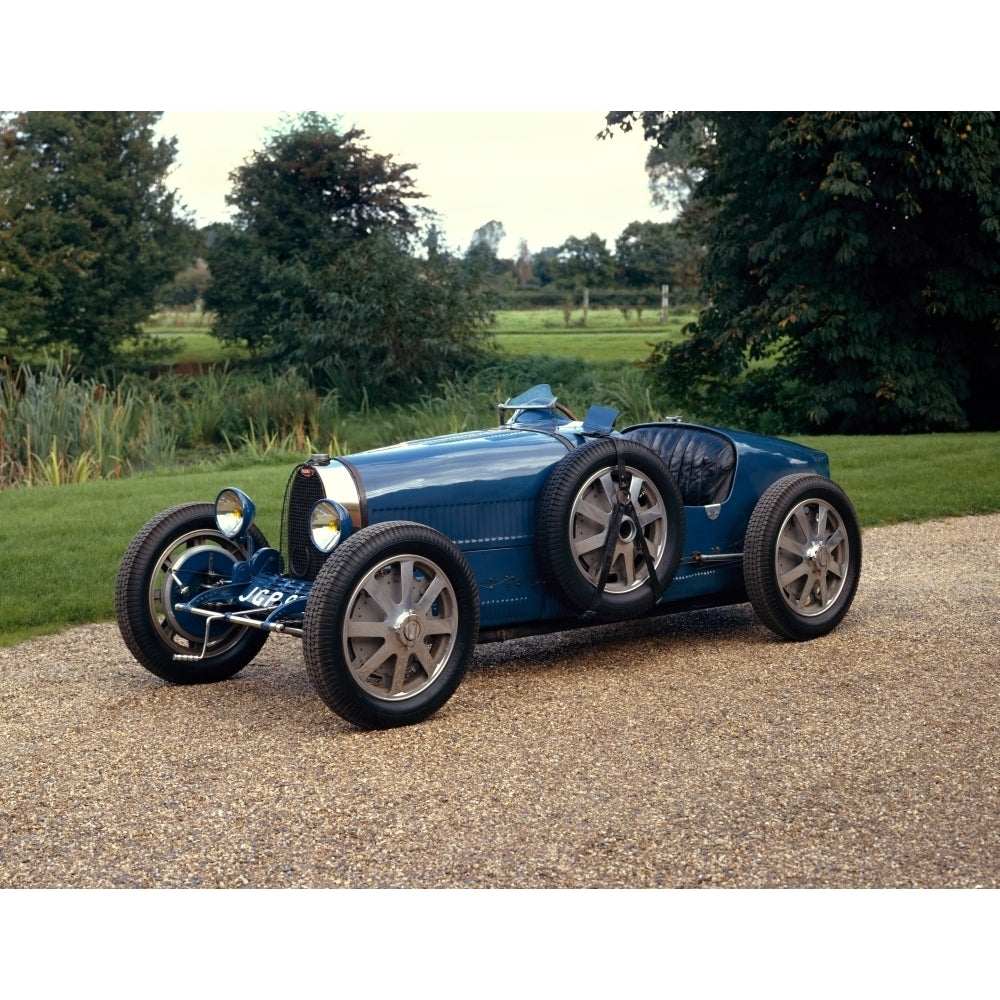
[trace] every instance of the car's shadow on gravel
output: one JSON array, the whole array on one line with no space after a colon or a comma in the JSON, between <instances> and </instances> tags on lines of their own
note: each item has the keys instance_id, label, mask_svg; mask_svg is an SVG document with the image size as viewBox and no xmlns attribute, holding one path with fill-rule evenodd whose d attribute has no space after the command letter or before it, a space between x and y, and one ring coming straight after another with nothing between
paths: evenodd
<instances>
[{"instance_id":1,"label":"car's shadow on gravel","mask_svg":"<svg viewBox=\"0 0 1000 1000\"><path fill-rule=\"evenodd\" d=\"M556 661L615 650L621 656L631 647L647 643L651 640L662 643L665 649L674 645L686 647L701 640L764 641L774 637L758 621L748 603L719 608L661 615L633 621L581 627L569 630L482 644L477 646L471 666L473 671L499 667L526 671L541 670Z\"/></svg>"}]
</instances>

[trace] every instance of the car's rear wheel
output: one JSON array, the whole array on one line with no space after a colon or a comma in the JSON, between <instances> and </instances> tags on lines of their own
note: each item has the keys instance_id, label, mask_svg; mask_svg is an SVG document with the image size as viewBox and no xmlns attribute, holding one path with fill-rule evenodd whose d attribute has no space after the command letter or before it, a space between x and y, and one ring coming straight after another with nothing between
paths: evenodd
<instances>
[{"instance_id":1,"label":"car's rear wheel","mask_svg":"<svg viewBox=\"0 0 1000 1000\"><path fill-rule=\"evenodd\" d=\"M206 618L176 610L175 605L231 578L233 566L247 556L243 547L221 533L216 526L212 503L189 503L164 511L148 522L136 535L124 555L118 571L115 590L116 617L124 642L141 665L170 683L187 684L219 681L233 676L254 658L267 639L267 632L214 620L205 639ZM253 525L250 529L256 549L267 545L263 534ZM195 661L176 660L175 656L198 656L204 650L204 657Z\"/></svg>"},{"instance_id":2,"label":"car's rear wheel","mask_svg":"<svg viewBox=\"0 0 1000 1000\"><path fill-rule=\"evenodd\" d=\"M542 572L573 611L608 621L629 619L648 611L662 595L675 573L682 553L684 537L684 503L670 471L655 452L641 444L623 439L603 438L584 445L564 457L553 469L540 492L536 507L536 547Z\"/></svg>"},{"instance_id":3,"label":"car's rear wheel","mask_svg":"<svg viewBox=\"0 0 1000 1000\"><path fill-rule=\"evenodd\" d=\"M794 640L805 640L824 635L841 623L853 600L860 577L862 550L860 526L854 508L844 491L832 481L817 475L805 474L786 477L773 484L760 498L749 520L744 547L744 576L748 595L758 617L777 635Z\"/></svg>"},{"instance_id":4,"label":"car's rear wheel","mask_svg":"<svg viewBox=\"0 0 1000 1000\"><path fill-rule=\"evenodd\" d=\"M472 571L460 550L449 539L429 527L411 522L384 522L368 526L346 540L320 570L310 594L304 619L303 650L309 678L323 701L341 717L363 728L385 728L416 723L434 713L451 697L465 673L478 636L479 612L478 591Z\"/></svg>"}]
</instances>

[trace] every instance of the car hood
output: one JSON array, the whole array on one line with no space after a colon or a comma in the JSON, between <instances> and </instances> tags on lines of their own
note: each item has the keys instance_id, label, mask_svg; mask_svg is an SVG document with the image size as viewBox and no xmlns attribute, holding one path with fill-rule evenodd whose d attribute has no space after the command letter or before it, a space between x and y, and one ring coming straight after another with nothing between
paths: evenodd
<instances>
[{"instance_id":1,"label":"car hood","mask_svg":"<svg viewBox=\"0 0 1000 1000\"><path fill-rule=\"evenodd\" d=\"M530 540L533 533L534 501L550 470L575 444L573 439L551 431L507 426L413 441L339 458L326 470L319 470L328 495L352 509L353 498L336 495L344 490L345 479L337 466L347 471L356 490L360 524L396 519L414 520L436 528L460 544L511 544L519 539Z\"/></svg>"}]
</instances>

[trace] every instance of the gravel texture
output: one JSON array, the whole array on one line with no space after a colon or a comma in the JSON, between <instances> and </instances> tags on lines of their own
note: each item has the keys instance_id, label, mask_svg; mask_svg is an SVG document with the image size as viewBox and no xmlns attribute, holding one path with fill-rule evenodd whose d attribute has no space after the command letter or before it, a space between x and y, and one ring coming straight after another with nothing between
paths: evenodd
<instances>
[{"instance_id":1,"label":"gravel texture","mask_svg":"<svg viewBox=\"0 0 1000 1000\"><path fill-rule=\"evenodd\" d=\"M442 712L419 726L384 732L359 732L328 711L308 685L298 640L275 637L235 680L211 686L170 687L135 664L112 623L86 626L0 651L0 790L0 887L1000 887L1000 652L1000 515L874 529L866 532L862 582L851 613L834 634L804 645L777 641L746 605L481 647L463 684Z\"/></svg>"}]
</instances>

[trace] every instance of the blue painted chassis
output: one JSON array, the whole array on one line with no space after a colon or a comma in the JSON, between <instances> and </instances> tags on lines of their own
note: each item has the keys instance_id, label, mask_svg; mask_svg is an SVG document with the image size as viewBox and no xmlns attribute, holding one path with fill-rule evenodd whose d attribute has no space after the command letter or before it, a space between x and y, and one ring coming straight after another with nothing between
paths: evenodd
<instances>
[{"instance_id":1,"label":"blue painted chassis","mask_svg":"<svg viewBox=\"0 0 1000 1000\"><path fill-rule=\"evenodd\" d=\"M415 441L337 459L362 489L361 521L365 524L401 519L429 525L453 540L468 560L478 585L481 610L480 641L549 630L582 621L547 585L539 570L534 543L535 501L551 469L564 455L594 438L554 409L525 412L498 428ZM743 537L757 500L772 483L790 474L810 472L829 477L829 459L824 453L790 442L743 432L670 422L668 426L723 435L735 446L736 462L730 494L718 504L685 507L686 526L683 556L677 573L653 612L745 600L742 567ZM229 622L299 635L312 582L282 573L279 552L266 547L233 564L230 584L215 587L175 607L183 624L196 634L206 627L206 641ZM186 561L181 577L195 579L207 556Z\"/></svg>"}]
</instances>

